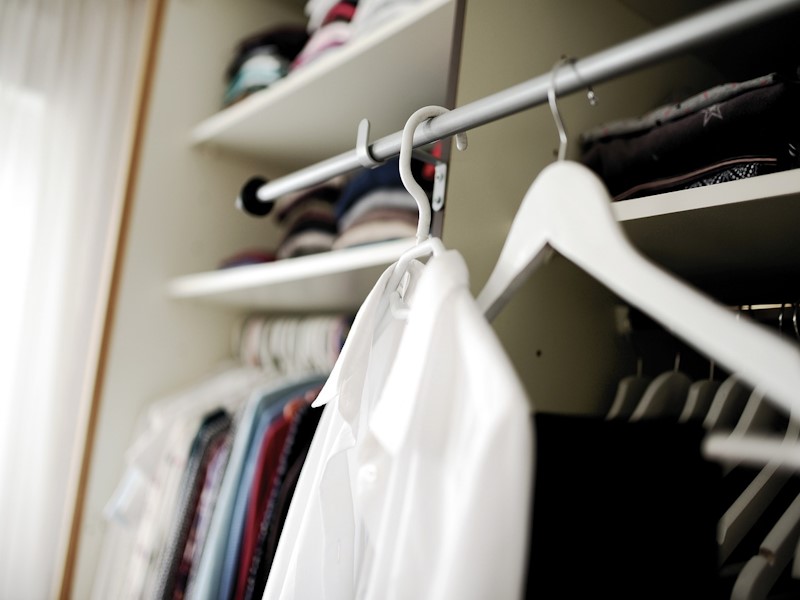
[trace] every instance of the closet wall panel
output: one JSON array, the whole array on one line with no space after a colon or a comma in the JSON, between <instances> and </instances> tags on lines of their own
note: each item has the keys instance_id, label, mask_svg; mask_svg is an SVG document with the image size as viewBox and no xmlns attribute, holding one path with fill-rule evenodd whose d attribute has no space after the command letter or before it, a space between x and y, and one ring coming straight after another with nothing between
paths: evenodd
<instances>
[{"instance_id":1,"label":"closet wall panel","mask_svg":"<svg viewBox=\"0 0 800 600\"><path fill-rule=\"evenodd\" d=\"M572 412L596 410L609 402L607 383L633 368L625 352L621 352L613 315L614 296L570 265L553 264L530 279L493 323L537 407ZM550 70L562 55L582 58L652 29L651 24L616 0L572 0L545 2L506 1L501 7L485 2L467 3L457 107ZM460 250L469 264L473 292L478 294L495 263L519 204L538 172L555 159L559 136L547 104L469 131L469 150L453 154L443 239L446 246ZM594 87L600 102L592 108L582 92L559 100L558 105L571 141L567 157L578 157L577 135L583 130L606 121L641 113L660 104L677 89L695 92L718 77L716 71L688 55Z\"/></svg>"}]
</instances>

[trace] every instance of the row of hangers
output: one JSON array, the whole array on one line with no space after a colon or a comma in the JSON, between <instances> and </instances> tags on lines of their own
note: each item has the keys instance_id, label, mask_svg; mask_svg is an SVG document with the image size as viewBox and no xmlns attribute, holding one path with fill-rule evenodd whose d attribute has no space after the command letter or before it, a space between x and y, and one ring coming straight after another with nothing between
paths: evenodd
<instances>
[{"instance_id":1,"label":"row of hangers","mask_svg":"<svg viewBox=\"0 0 800 600\"><path fill-rule=\"evenodd\" d=\"M700 422L705 431L720 433L733 438L751 435L782 435L786 444L800 442L800 424L774 405L759 389L753 389L734 374L715 372L714 361L708 361L706 373L698 377L700 366L696 361L686 373L680 364L681 352L691 353L691 348L676 344L674 367L655 376L644 374L642 366L646 344L634 344L637 348L637 368L635 373L620 379L605 419L634 421L658 419L679 423ZM738 599L766 598L789 564L793 564L791 578L800 579L800 499L796 499L778 518L751 557L742 564L726 564L741 547L763 518L768 518L773 505L781 502L789 482L798 478L797 473L777 463L763 465L732 460L723 462L722 473L727 476L738 467L751 467L752 477L736 499L722 513L718 526L718 537L720 568L729 573L736 570L731 598ZM800 327L796 327L798 303L785 303L774 307L761 307L763 313L778 317L770 324L761 316L757 319L794 343L800 344ZM626 313L621 331L629 339L654 333L658 336L654 343L661 347L670 345L670 336L641 316L629 320ZM734 314L740 318L754 318L754 307L744 307ZM794 590L800 589L800 583L794 583ZM785 317L791 313L791 325Z\"/></svg>"},{"instance_id":2,"label":"row of hangers","mask_svg":"<svg viewBox=\"0 0 800 600\"><path fill-rule=\"evenodd\" d=\"M288 377L330 373L349 331L353 316L344 314L319 314L296 316L282 316L251 314L240 320L232 329L232 350L235 357L245 365L258 368L268 376Z\"/></svg>"},{"instance_id":3,"label":"row of hangers","mask_svg":"<svg viewBox=\"0 0 800 600\"><path fill-rule=\"evenodd\" d=\"M737 395L715 377L715 364L713 360L708 361L707 377L692 379L680 369L682 352L679 347L674 354L674 368L654 377L644 374L642 350L637 350L637 372L624 377L619 381L613 401L605 418L611 419L620 418L635 420L657 416L673 418L680 422L703 419L711 412L707 429L725 429L731 418L740 412L742 402L714 400L720 391L727 393L733 398ZM800 303L795 302L775 305L743 306L736 308L734 313L737 318L755 319L760 323L772 327L779 334L794 342L800 342L800 323L798 319ZM631 319L629 307L621 307L617 320L621 325L620 330L635 347L641 345L633 342L633 336L653 327L652 322L638 313ZM756 311L762 314L755 318ZM663 337L659 342L663 345Z\"/></svg>"}]
</instances>

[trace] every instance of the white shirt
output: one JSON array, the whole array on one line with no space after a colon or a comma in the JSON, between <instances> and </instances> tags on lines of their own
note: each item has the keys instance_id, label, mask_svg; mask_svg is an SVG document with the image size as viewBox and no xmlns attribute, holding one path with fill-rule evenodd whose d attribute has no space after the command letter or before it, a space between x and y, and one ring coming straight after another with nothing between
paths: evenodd
<instances>
[{"instance_id":1,"label":"white shirt","mask_svg":"<svg viewBox=\"0 0 800 600\"><path fill-rule=\"evenodd\" d=\"M384 273L360 309L341 355L314 405L327 404L311 446L290 507L264 595L264 600L285 599L488 599L520 598L524 592L533 468L533 431L525 392L499 342L469 292L466 265L458 252L450 251L430 259L426 267L415 261L410 265L411 282L404 296L411 309L405 322L391 317L386 286L393 267Z\"/></svg>"},{"instance_id":2,"label":"white shirt","mask_svg":"<svg viewBox=\"0 0 800 600\"><path fill-rule=\"evenodd\" d=\"M151 596L157 573L158 557L170 524L177 498L181 476L188 460L191 443L204 414L216 408L223 408L236 413L254 386L263 385L264 375L257 368L222 365L221 369L197 384L160 399L149 406L140 419L137 435L126 453L126 469L113 495L105 507L104 514L108 522L103 541L103 548L91 596L98 599L134 600Z\"/></svg>"}]
</instances>

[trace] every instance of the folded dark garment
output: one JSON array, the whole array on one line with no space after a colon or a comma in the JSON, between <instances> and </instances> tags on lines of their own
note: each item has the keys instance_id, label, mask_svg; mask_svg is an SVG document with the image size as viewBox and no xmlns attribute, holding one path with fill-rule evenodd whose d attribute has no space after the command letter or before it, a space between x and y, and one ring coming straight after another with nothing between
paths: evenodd
<instances>
[{"instance_id":1,"label":"folded dark garment","mask_svg":"<svg viewBox=\"0 0 800 600\"><path fill-rule=\"evenodd\" d=\"M654 181L685 177L710 166L730 161L755 162L771 159L776 161L776 171L798 166L795 148L800 138L800 114L797 109L800 96L800 84L796 81L778 81L771 85L748 91L723 102L708 106L696 112L654 128L642 134L606 139L590 145L581 160L602 178L613 197L631 197L627 192L632 189Z\"/></svg>"},{"instance_id":2,"label":"folded dark garment","mask_svg":"<svg viewBox=\"0 0 800 600\"><path fill-rule=\"evenodd\" d=\"M723 598L719 593L717 529L723 484L721 467L704 459L701 449L705 433L700 423L678 423L660 419L627 422L577 415L561 415L538 412L534 417L536 434L534 490L526 598L599 598L630 599Z\"/></svg>"},{"instance_id":3,"label":"folded dark garment","mask_svg":"<svg viewBox=\"0 0 800 600\"><path fill-rule=\"evenodd\" d=\"M277 249L277 259L280 260L330 251L336 238L334 233L318 229L309 229L291 235L285 238Z\"/></svg>"},{"instance_id":4,"label":"folded dark garment","mask_svg":"<svg viewBox=\"0 0 800 600\"><path fill-rule=\"evenodd\" d=\"M288 73L289 61L276 53L273 47L263 47L253 51L229 83L223 98L223 105L227 107L240 100L252 94L267 88L276 82L284 78Z\"/></svg>"},{"instance_id":5,"label":"folded dark garment","mask_svg":"<svg viewBox=\"0 0 800 600\"><path fill-rule=\"evenodd\" d=\"M335 214L337 219L341 218L353 204L366 194L378 188L404 188L399 172L399 157L395 157L374 168L361 170L346 184L335 206ZM430 193L433 181L425 168L425 163L416 159L411 159L411 166L412 174L417 182L426 192Z\"/></svg>"},{"instance_id":6,"label":"folded dark garment","mask_svg":"<svg viewBox=\"0 0 800 600\"><path fill-rule=\"evenodd\" d=\"M581 133L580 138L584 150L599 140L633 134L640 134L652 128L683 117L691 113L695 113L709 106L722 102L747 91L773 84L780 76L776 73L772 73L740 82L730 82L715 86L677 102L661 106L640 117L630 118L615 121L598 126Z\"/></svg>"},{"instance_id":7,"label":"folded dark garment","mask_svg":"<svg viewBox=\"0 0 800 600\"><path fill-rule=\"evenodd\" d=\"M273 251L261 249L246 249L222 260L219 265L218 269L224 269L238 266L271 262L275 260L276 256Z\"/></svg>"},{"instance_id":8,"label":"folded dark garment","mask_svg":"<svg viewBox=\"0 0 800 600\"><path fill-rule=\"evenodd\" d=\"M287 237L290 235L300 233L304 231L313 230L323 231L336 234L337 230L337 225L332 215L316 212L310 212L300 216L293 224L292 228L287 233Z\"/></svg>"},{"instance_id":9,"label":"folded dark garment","mask_svg":"<svg viewBox=\"0 0 800 600\"><path fill-rule=\"evenodd\" d=\"M290 62L295 59L309 39L309 35L304 26L287 24L279 27L272 28L258 32L240 41L234 52L234 57L226 71L226 76L228 81L232 80L236 75L244 62L251 56L253 52L260 48L272 46L278 54Z\"/></svg>"},{"instance_id":10,"label":"folded dark garment","mask_svg":"<svg viewBox=\"0 0 800 600\"><path fill-rule=\"evenodd\" d=\"M779 161L775 158L763 158L742 157L744 158L727 160L701 168L695 171L678 176L642 183L619 194L612 199L616 201L630 199L650 195L707 186L732 181L744 179L775 172L779 170Z\"/></svg>"}]
</instances>

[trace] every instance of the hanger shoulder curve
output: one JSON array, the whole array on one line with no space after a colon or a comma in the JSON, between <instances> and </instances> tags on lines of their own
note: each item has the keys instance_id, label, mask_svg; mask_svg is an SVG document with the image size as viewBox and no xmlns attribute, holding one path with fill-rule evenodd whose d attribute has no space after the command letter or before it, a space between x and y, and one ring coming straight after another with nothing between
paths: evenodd
<instances>
[{"instance_id":1,"label":"hanger shoulder curve","mask_svg":"<svg viewBox=\"0 0 800 600\"><path fill-rule=\"evenodd\" d=\"M749 559L735 581L731 596L731 600L761 600L766 599L783 571L791 561L796 547L800 538L800 496L797 496L778 520L761 544L758 553Z\"/></svg>"},{"instance_id":2,"label":"hanger shoulder curve","mask_svg":"<svg viewBox=\"0 0 800 600\"><path fill-rule=\"evenodd\" d=\"M766 394L790 413L800 414L800 349L760 324L738 319L724 307L642 256L629 241L613 215L609 193L598 176L586 166L573 161L558 161L544 168L526 193L495 267L478 298L478 304L489 319L493 318L524 280L542 261L548 248L552 248L623 299L644 312L700 351Z\"/></svg>"},{"instance_id":3,"label":"hanger shoulder curve","mask_svg":"<svg viewBox=\"0 0 800 600\"><path fill-rule=\"evenodd\" d=\"M685 403L689 388L692 383L688 376L679 371L670 371L658 375L647 388L631 417L632 421L655 418L668 417L678 417Z\"/></svg>"},{"instance_id":4,"label":"hanger shoulder curve","mask_svg":"<svg viewBox=\"0 0 800 600\"><path fill-rule=\"evenodd\" d=\"M729 376L720 385L715 395L704 420L704 426L707 431L726 430L733 430L751 395L751 389L743 383L735 376Z\"/></svg>"},{"instance_id":5,"label":"hanger shoulder curve","mask_svg":"<svg viewBox=\"0 0 800 600\"><path fill-rule=\"evenodd\" d=\"M611 407L606 415L606 420L621 419L629 419L647 388L652 380L650 377L639 375L628 375L619 381Z\"/></svg>"},{"instance_id":6,"label":"hanger shoulder curve","mask_svg":"<svg viewBox=\"0 0 800 600\"><path fill-rule=\"evenodd\" d=\"M713 399L721 384L720 381L710 379L694 381L688 390L686 402L679 417L679 422L688 422L694 420L701 420L705 418L713 401Z\"/></svg>"}]
</instances>

